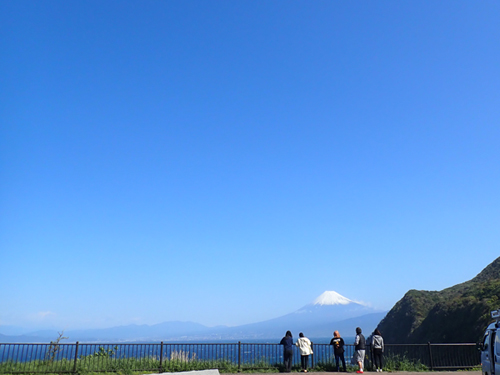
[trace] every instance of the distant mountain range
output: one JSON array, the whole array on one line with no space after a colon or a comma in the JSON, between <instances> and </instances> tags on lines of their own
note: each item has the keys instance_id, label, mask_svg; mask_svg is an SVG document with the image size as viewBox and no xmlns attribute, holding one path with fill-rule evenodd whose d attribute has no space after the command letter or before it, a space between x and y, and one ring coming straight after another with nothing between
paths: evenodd
<instances>
[{"instance_id":1,"label":"distant mountain range","mask_svg":"<svg viewBox=\"0 0 500 375\"><path fill-rule=\"evenodd\" d=\"M485 327L491 322L490 311L500 308L500 256L471 280L440 291L426 291L410 290L388 313L374 310L367 306L344 297L333 291L325 292L309 304L292 313L266 321L234 327L208 327L194 322L167 322L154 325L131 325L100 329L75 330L64 332L71 342L94 342L187 341L247 340L278 341L288 329L297 337L300 331L309 337L318 338L331 337L334 330L339 330L344 337L353 336L355 327L360 326L368 337L375 327L381 331L386 343L428 343L477 342L481 338ZM48 342L57 338L57 331L43 331L29 332L16 327L0 326L0 342L6 343L25 342Z\"/></svg>"},{"instance_id":2,"label":"distant mountain range","mask_svg":"<svg viewBox=\"0 0 500 375\"><path fill-rule=\"evenodd\" d=\"M70 330L64 332L64 336L69 337L68 341L94 342L167 341L244 340L249 339L276 340L282 337L288 329L296 336L302 331L307 336L316 338L331 337L334 330L338 330L345 336L354 336L354 331L357 326L363 327L364 332L370 333L384 316L386 312L377 311L363 304L351 300L333 291L326 291L311 303L292 313L266 321L234 327L221 326L217 327L207 327L198 323L174 321L151 325L129 325L102 329ZM0 342L48 342L57 338L57 332L48 330L31 332L20 335L7 335L3 334L17 331L11 327L0 326Z\"/></svg>"},{"instance_id":3,"label":"distant mountain range","mask_svg":"<svg viewBox=\"0 0 500 375\"><path fill-rule=\"evenodd\" d=\"M485 328L491 322L490 311L500 308L500 256L471 280L440 291L426 291L410 290L405 295L387 314L378 327L387 343L425 343L429 342L438 343L478 342L481 338Z\"/></svg>"}]
</instances>

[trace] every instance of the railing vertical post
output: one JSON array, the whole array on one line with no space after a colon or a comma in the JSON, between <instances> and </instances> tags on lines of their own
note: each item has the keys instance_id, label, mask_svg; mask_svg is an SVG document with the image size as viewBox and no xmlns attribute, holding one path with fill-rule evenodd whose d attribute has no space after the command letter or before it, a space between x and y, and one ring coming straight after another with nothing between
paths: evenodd
<instances>
[{"instance_id":1,"label":"railing vertical post","mask_svg":"<svg viewBox=\"0 0 500 375\"><path fill-rule=\"evenodd\" d=\"M160 345L160 355L159 372L162 373L163 371L163 365L162 367L163 363L163 340Z\"/></svg>"},{"instance_id":2,"label":"railing vertical post","mask_svg":"<svg viewBox=\"0 0 500 375\"><path fill-rule=\"evenodd\" d=\"M313 342L311 342L311 348L312 352L311 357L311 369L315 368L314 367L314 357Z\"/></svg>"},{"instance_id":3,"label":"railing vertical post","mask_svg":"<svg viewBox=\"0 0 500 375\"><path fill-rule=\"evenodd\" d=\"M242 372L241 371L241 341L239 341L238 344L238 373Z\"/></svg>"},{"instance_id":4,"label":"railing vertical post","mask_svg":"<svg viewBox=\"0 0 500 375\"><path fill-rule=\"evenodd\" d=\"M74 362L73 373L76 373L77 369L77 361L78 355L79 343L77 340L75 349Z\"/></svg>"},{"instance_id":5,"label":"railing vertical post","mask_svg":"<svg viewBox=\"0 0 500 375\"><path fill-rule=\"evenodd\" d=\"M369 355L368 358L368 364L371 364L372 370L375 366L374 367L373 356L373 349L371 345L372 344L368 344L367 346Z\"/></svg>"},{"instance_id":6,"label":"railing vertical post","mask_svg":"<svg viewBox=\"0 0 500 375\"><path fill-rule=\"evenodd\" d=\"M430 364L430 368L432 372L433 370L433 360L431 347L431 343L429 341L428 343L428 349Z\"/></svg>"}]
</instances>

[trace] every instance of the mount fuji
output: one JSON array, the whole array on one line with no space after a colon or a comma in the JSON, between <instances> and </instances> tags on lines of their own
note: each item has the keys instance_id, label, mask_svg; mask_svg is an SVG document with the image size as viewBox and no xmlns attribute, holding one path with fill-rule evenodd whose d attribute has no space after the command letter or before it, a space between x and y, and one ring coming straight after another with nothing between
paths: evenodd
<instances>
[{"instance_id":1,"label":"mount fuji","mask_svg":"<svg viewBox=\"0 0 500 375\"><path fill-rule=\"evenodd\" d=\"M280 339L288 329L296 336L302 331L307 337L319 338L332 337L333 330L338 330L343 337L355 336L355 328L360 326L367 337L387 313L378 311L362 303L354 301L341 295L334 291L326 291L313 301L294 312L272 319L261 322L233 327L222 326L216 327L208 327L192 322L166 322L154 325L135 325L121 326L102 329L93 329L69 331L64 333L73 341L104 342L149 341L187 341L206 340L210 341L227 340L270 340L275 341ZM2 329L7 327L0 327L0 342L47 342L57 336L55 331L42 331L34 332L20 336L6 336Z\"/></svg>"},{"instance_id":2,"label":"mount fuji","mask_svg":"<svg viewBox=\"0 0 500 375\"><path fill-rule=\"evenodd\" d=\"M261 322L234 327L227 328L222 335L229 335L235 337L256 339L261 338L271 338L283 336L288 329L295 335L301 332L310 337L331 337L334 330L339 330L343 336L355 336L355 328L359 326L368 334L374 330L386 313L372 308L363 303L355 301L345 297L334 291L326 291L312 302L293 312L280 317Z\"/></svg>"}]
</instances>

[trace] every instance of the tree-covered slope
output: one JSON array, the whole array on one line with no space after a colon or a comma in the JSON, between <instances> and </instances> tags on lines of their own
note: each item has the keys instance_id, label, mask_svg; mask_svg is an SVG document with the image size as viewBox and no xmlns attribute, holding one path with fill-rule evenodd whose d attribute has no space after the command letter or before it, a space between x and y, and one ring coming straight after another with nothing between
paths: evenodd
<instances>
[{"instance_id":1,"label":"tree-covered slope","mask_svg":"<svg viewBox=\"0 0 500 375\"><path fill-rule=\"evenodd\" d=\"M491 319L489 311L500 308L500 256L471 280L440 291L423 291L411 290L394 306L380 323L378 328L382 333L387 343L466 342L477 342L480 338Z\"/></svg>"}]
</instances>

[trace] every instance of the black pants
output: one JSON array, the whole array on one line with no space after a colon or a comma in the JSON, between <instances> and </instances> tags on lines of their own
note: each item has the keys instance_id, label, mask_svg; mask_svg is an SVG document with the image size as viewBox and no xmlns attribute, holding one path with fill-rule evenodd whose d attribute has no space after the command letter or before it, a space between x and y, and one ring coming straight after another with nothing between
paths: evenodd
<instances>
[{"instance_id":1,"label":"black pants","mask_svg":"<svg viewBox=\"0 0 500 375\"><path fill-rule=\"evenodd\" d=\"M383 360L382 349L373 348L373 361L376 369L382 369L383 367Z\"/></svg>"},{"instance_id":2,"label":"black pants","mask_svg":"<svg viewBox=\"0 0 500 375\"><path fill-rule=\"evenodd\" d=\"M335 353L336 371L339 372L340 366L340 361L342 362L343 370L345 373L346 371L346 364L344 354L344 352L340 353Z\"/></svg>"},{"instance_id":3,"label":"black pants","mask_svg":"<svg viewBox=\"0 0 500 375\"><path fill-rule=\"evenodd\" d=\"M291 372L292 365L293 353L292 349L285 349L284 352L284 361L285 371L287 372Z\"/></svg>"},{"instance_id":4,"label":"black pants","mask_svg":"<svg viewBox=\"0 0 500 375\"><path fill-rule=\"evenodd\" d=\"M307 370L309 356L307 355L301 355L301 365L303 370Z\"/></svg>"}]
</instances>

